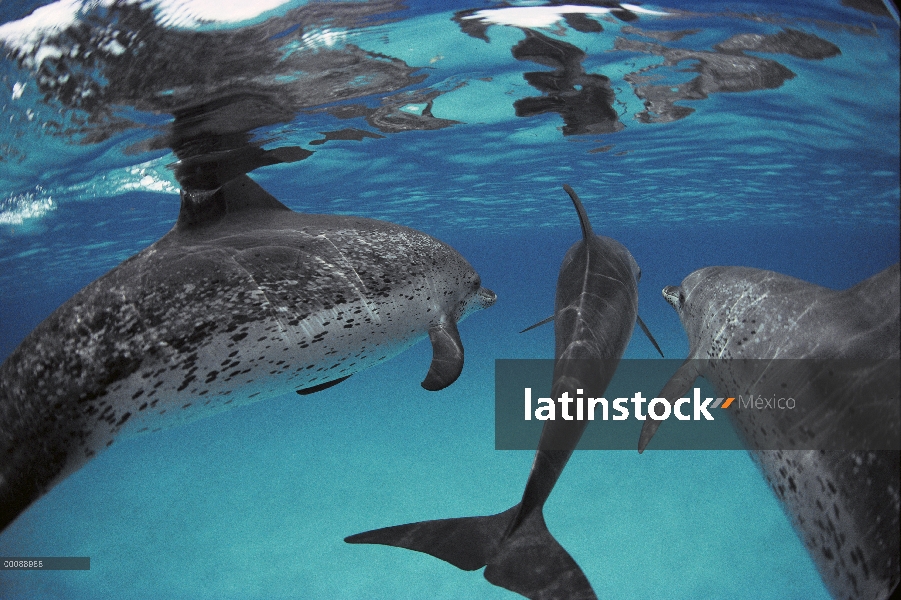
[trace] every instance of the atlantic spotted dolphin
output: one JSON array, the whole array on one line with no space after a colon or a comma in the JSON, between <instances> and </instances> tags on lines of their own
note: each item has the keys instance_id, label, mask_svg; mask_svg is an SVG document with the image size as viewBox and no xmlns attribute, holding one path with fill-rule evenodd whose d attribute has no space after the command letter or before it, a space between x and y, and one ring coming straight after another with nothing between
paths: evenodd
<instances>
[{"instance_id":1,"label":"atlantic spotted dolphin","mask_svg":"<svg viewBox=\"0 0 901 600\"><path fill-rule=\"evenodd\" d=\"M421 232L382 221L348 216L300 214L289 210L244 174L212 192L184 193L177 223L163 238L81 290L34 329L0 367L0 531L44 492L122 436L157 430L236 406L296 390L304 394L319 391L396 354L428 334L433 347L433 359L422 386L435 391L450 385L462 371L464 353L456 323L471 312L495 303L494 293L480 286L480 278L467 261L449 246Z\"/></svg>"},{"instance_id":2,"label":"atlantic spotted dolphin","mask_svg":"<svg viewBox=\"0 0 901 600\"><path fill-rule=\"evenodd\" d=\"M722 397L754 394L766 398L777 389L780 397L805 398L813 401L799 417L790 410L727 410L728 414L806 546L833 598L879 600L886 599L899 584L899 472L901 456L897 450L899 433L898 364L901 340L898 263L850 288L838 292L775 272L741 267L708 267L689 274L680 285L663 288L664 299L677 311L690 343L689 357L657 396L671 400L684 397L699 375L709 381ZM644 423L638 449L643 451L662 422L649 420Z\"/></svg>"},{"instance_id":3,"label":"atlantic spotted dolphin","mask_svg":"<svg viewBox=\"0 0 901 600\"><path fill-rule=\"evenodd\" d=\"M487 565L483 575L490 582L533 599L596 599L591 585L577 564L547 529L543 516L543 507L584 431L587 420L560 420L545 422L534 461L520 504L497 515L421 522L376 530L347 537L346 542L390 545L428 553L465 570L475 570ZM564 185L577 210L583 235L568 251L563 260L557 282L555 304L555 362L551 396L592 394L600 397L611 380L628 343L637 319L639 268L631 253L615 239L594 234L585 210L573 189Z\"/></svg>"}]
</instances>

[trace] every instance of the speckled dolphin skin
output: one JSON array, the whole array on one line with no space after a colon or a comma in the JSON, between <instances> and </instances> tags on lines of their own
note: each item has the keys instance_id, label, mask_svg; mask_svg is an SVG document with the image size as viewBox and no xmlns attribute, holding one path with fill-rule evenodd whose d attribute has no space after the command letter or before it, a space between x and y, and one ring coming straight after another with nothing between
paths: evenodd
<instances>
[{"instance_id":1,"label":"speckled dolphin skin","mask_svg":"<svg viewBox=\"0 0 901 600\"><path fill-rule=\"evenodd\" d=\"M494 304L495 294L480 286L480 277L457 251L426 234L390 223L357 217L301 214L289 210L245 175L212 192L184 194L177 224L166 236L80 291L33 330L0 367L0 531L35 500L120 437L173 426L235 406L294 391L307 394L334 385L354 373L392 357L428 334L433 346L433 360L422 387L435 391L453 383L463 368L463 350L455 323L471 312Z\"/></svg>"},{"instance_id":2,"label":"speckled dolphin skin","mask_svg":"<svg viewBox=\"0 0 901 600\"><path fill-rule=\"evenodd\" d=\"M464 570L473 570L485 567L484 577L493 584L514 591L533 600L598 600L580 567L549 531L543 517L543 507L583 433L588 421L562 419L545 422L532 467L520 503L496 515L427 521L369 531L345 538L348 543L384 544L428 553ZM583 393L600 397L611 380L630 339L638 316L638 285L640 270L634 258L625 246L611 238L594 234L584 207L571 186L563 185L578 212L583 238L572 245L563 259L557 281L554 317L555 331L555 363L551 398L558 398L566 392L573 398Z\"/></svg>"},{"instance_id":3,"label":"speckled dolphin skin","mask_svg":"<svg viewBox=\"0 0 901 600\"><path fill-rule=\"evenodd\" d=\"M895 365L879 374L881 389L894 389L894 397L869 406L846 407L846 413L863 419L816 420L811 435L823 434L861 441L865 449L832 450L754 450L750 452L791 519L833 597L842 600L884 600L899 584L899 473L901 458L898 451L878 450L891 435L897 448L898 425L897 362L901 341L898 263L847 290L832 290L774 272L740 267L708 267L691 273L679 286L664 287L663 296L677 311L690 342L690 357L657 395L671 400L684 396L699 375L707 379L722 396L738 397L766 384L739 366L745 358L764 365L773 362L759 359L843 359ZM730 418L743 439L753 447L796 448L798 427L784 427L789 411L728 410ZM812 374L803 371L785 379L784 397L802 389ZM661 422L648 419L643 428L638 450L645 448ZM867 440L877 449L865 450Z\"/></svg>"}]
</instances>

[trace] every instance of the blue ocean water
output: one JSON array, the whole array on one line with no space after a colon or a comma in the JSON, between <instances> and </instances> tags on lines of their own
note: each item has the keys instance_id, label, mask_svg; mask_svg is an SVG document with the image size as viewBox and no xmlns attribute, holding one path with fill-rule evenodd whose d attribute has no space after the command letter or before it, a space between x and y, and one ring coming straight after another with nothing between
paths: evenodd
<instances>
[{"instance_id":1,"label":"blue ocean water","mask_svg":"<svg viewBox=\"0 0 901 600\"><path fill-rule=\"evenodd\" d=\"M162 43L185 45L159 55L137 52L130 68L106 36L81 36L109 61L53 63L58 80L97 83L78 102L41 80L62 43L32 21L24 38L13 25L46 2L0 5L0 45L4 45L0 91L0 357L5 358L36 325L75 292L169 231L179 210L172 149L176 120L158 98L211 94L217 82L247 90L296 77L303 83L274 119L256 118L258 108L235 104L250 144L267 149L296 145L314 153L300 162L259 167L250 176L296 211L364 215L415 227L452 245L472 263L499 302L460 323L467 361L459 381L434 394L419 387L432 355L426 342L329 390L303 397L292 394L239 408L171 430L118 442L34 504L0 535L0 556L91 556L90 571L0 571L0 598L511 598L520 597L429 556L394 548L347 545L342 538L360 531L413 521L501 512L519 501L534 453L494 450L494 359L553 357L553 328L517 332L551 313L560 260L581 232L562 182L579 192L596 231L625 243L642 268L639 311L668 357L683 358L689 349L680 323L659 292L704 265L726 264L772 269L832 288L846 288L899 260L899 37L895 20L834 2L648 4L635 22L600 14L586 17L603 26L601 33L559 16L547 25L485 24L484 39L466 31L457 12L503 8L492 3L331 3L313 16L295 1L246 23L178 20L201 5L185 3L173 18L164 2L127 3L156 10ZM549 529L581 566L600 598L829 598L812 562L756 467L744 452L583 451L573 456L544 509ZM759 85L769 67L756 62L744 90L722 90L729 73L708 69L714 46L738 34L773 36L790 28L839 47L841 54L811 59L770 48L744 51L744 55L776 62L795 75L771 87ZM251 38L236 38L230 58L193 52L211 31L237 34L276 21L267 37L309 70L272 74ZM615 118L602 119L576 94L598 83L586 75L608 76ZM104 4L75 18L122 32L128 23ZM552 50L518 59L512 50L534 32ZM532 85L524 74L555 72L567 95ZM330 51L360 58L359 49L379 67L334 66ZM655 350L641 334L633 336L626 358L654 358ZM518 116L515 100L548 99L545 112ZM326 135L348 127L375 135L358 140ZM198 139L220 135L228 126L214 120L203 129ZM147 88L117 82L133 76L129 68L145 73ZM688 95L680 86L700 75L703 94ZM388 81L401 60L413 75ZM347 15L376 4L353 26ZM660 33L689 32L677 40ZM358 103L367 111L339 110ZM684 115L665 106L694 109Z\"/></svg>"}]
</instances>

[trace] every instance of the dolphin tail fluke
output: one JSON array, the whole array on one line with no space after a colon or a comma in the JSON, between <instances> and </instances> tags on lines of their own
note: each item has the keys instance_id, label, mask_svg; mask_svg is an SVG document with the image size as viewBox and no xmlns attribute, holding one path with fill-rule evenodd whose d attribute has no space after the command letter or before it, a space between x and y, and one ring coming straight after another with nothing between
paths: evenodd
<instances>
[{"instance_id":1,"label":"dolphin tail fluke","mask_svg":"<svg viewBox=\"0 0 901 600\"><path fill-rule=\"evenodd\" d=\"M598 600L588 580L576 562L551 534L547 528L541 510L535 510L522 521L512 534L507 537L485 569L484 576L490 583L518 593L532 600L551 600L563 598L570 600Z\"/></svg>"},{"instance_id":2,"label":"dolphin tail fluke","mask_svg":"<svg viewBox=\"0 0 901 600\"><path fill-rule=\"evenodd\" d=\"M519 509L518 505L505 512L490 516L447 519L427 521L378 529L350 536L344 539L349 543L378 544L399 547L429 554L447 562L463 570L472 571L486 566L497 552L497 548L509 525Z\"/></svg>"},{"instance_id":3,"label":"dolphin tail fluke","mask_svg":"<svg viewBox=\"0 0 901 600\"><path fill-rule=\"evenodd\" d=\"M548 531L540 510L533 511L519 522L513 531L508 533L511 523L519 514L520 504L504 512L489 516L436 520L384 528L354 535L344 539L349 543L364 543L388 545L419 551L439 558L463 570L474 570L486 566L484 576L490 583L518 593L533 600L548 600L562 598L577 600L596 600L596 596L580 567Z\"/></svg>"}]
</instances>

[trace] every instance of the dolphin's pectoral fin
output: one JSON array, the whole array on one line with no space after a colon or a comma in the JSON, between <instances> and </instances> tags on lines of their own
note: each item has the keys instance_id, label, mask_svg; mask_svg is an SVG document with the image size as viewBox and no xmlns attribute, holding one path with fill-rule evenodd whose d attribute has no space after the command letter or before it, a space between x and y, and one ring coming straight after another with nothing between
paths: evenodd
<instances>
[{"instance_id":1,"label":"dolphin's pectoral fin","mask_svg":"<svg viewBox=\"0 0 901 600\"><path fill-rule=\"evenodd\" d=\"M651 342L660 355L663 357L665 356L648 328L641 318L637 315L637 322L645 334Z\"/></svg>"},{"instance_id":2,"label":"dolphin's pectoral fin","mask_svg":"<svg viewBox=\"0 0 901 600\"><path fill-rule=\"evenodd\" d=\"M455 321L450 318L446 318L441 323L430 328L428 333L433 349L433 358L427 375L420 385L428 391L437 391L443 389L453 383L459 376L462 371L464 360L464 350Z\"/></svg>"},{"instance_id":3,"label":"dolphin's pectoral fin","mask_svg":"<svg viewBox=\"0 0 901 600\"><path fill-rule=\"evenodd\" d=\"M682 397L690 388L699 375L696 365L696 361L690 356L680 367L665 385L661 391L656 397L666 399L672 407L673 400ZM642 427L638 447L639 453L643 452L659 427L661 422L648 416Z\"/></svg>"},{"instance_id":4,"label":"dolphin's pectoral fin","mask_svg":"<svg viewBox=\"0 0 901 600\"><path fill-rule=\"evenodd\" d=\"M307 395L322 391L329 388L334 386L342 382L350 377L349 375L327 382L310 387L297 390L297 394L302 395Z\"/></svg>"},{"instance_id":5,"label":"dolphin's pectoral fin","mask_svg":"<svg viewBox=\"0 0 901 600\"><path fill-rule=\"evenodd\" d=\"M555 315L549 317L522 330L518 333L523 333L525 332L554 321Z\"/></svg>"},{"instance_id":6,"label":"dolphin's pectoral fin","mask_svg":"<svg viewBox=\"0 0 901 600\"><path fill-rule=\"evenodd\" d=\"M431 554L463 570L473 571L487 565L483 575L491 583L518 593L533 600L552 600L562 598L577 600L596 600L596 596L580 567L548 531L540 510L535 510L525 517L513 531L508 533L510 523L519 514L520 504L502 513L486 516L428 521L370 531L345 538L345 542L389 545Z\"/></svg>"}]
</instances>

